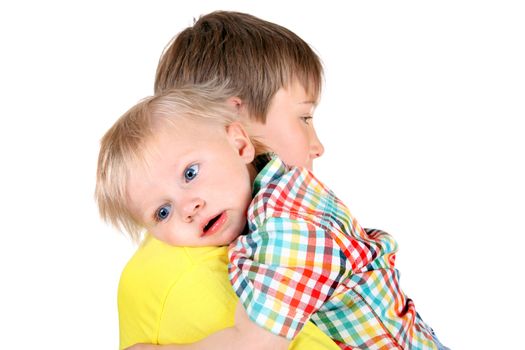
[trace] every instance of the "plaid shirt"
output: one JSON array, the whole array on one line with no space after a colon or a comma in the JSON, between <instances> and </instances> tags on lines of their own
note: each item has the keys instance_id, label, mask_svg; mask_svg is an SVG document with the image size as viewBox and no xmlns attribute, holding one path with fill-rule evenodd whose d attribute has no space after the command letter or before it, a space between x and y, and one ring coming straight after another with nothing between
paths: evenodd
<instances>
[{"instance_id":1,"label":"plaid shirt","mask_svg":"<svg viewBox=\"0 0 525 350\"><path fill-rule=\"evenodd\" d=\"M365 231L351 215L346 206L324 185L305 169L286 167L277 157L266 156L256 158L254 164L260 172L254 182L254 198L248 210L248 234L241 236L229 246L230 280L247 313L252 320L267 330L290 339L294 338L306 322L310 319L343 349L359 348L374 349L436 349L430 329L416 313L413 302L400 289L398 272L394 267L397 244L387 233L377 230Z\"/></svg>"}]
</instances>

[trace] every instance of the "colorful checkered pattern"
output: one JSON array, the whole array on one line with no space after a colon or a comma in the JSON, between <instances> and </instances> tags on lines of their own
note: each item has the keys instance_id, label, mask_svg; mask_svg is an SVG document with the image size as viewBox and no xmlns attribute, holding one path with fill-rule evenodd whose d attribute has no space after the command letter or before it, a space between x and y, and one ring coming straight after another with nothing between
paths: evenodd
<instances>
[{"instance_id":1,"label":"colorful checkered pattern","mask_svg":"<svg viewBox=\"0 0 525 350\"><path fill-rule=\"evenodd\" d=\"M424 323L416 312L413 302L405 296L399 287L399 275L393 264L397 247L396 242L385 232L374 230L365 231L352 216L345 205L307 170L286 167L278 158L267 155L254 161L260 171L254 183L254 198L248 212L249 234L241 236L230 247L230 280L251 319L261 326L276 334L293 339L309 319L339 344L342 349L436 349L430 328Z\"/></svg>"}]
</instances>

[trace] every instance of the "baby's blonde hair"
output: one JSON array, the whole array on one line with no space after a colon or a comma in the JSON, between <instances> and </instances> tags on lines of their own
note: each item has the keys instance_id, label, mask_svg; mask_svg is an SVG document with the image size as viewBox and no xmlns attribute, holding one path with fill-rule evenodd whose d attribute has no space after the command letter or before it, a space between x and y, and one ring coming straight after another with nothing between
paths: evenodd
<instances>
[{"instance_id":1,"label":"baby's blonde hair","mask_svg":"<svg viewBox=\"0 0 525 350\"><path fill-rule=\"evenodd\" d=\"M225 127L238 119L236 111L226 101L233 94L225 88L218 88L213 84L206 84L169 90L162 94L143 99L120 117L102 138L98 161L95 197L102 219L113 225L122 232L127 232L135 243L139 241L144 230L143 225L133 216L128 207L127 185L131 171L138 166L147 166L148 142L160 131L169 127L183 127L185 122L192 120L202 121Z\"/></svg>"}]
</instances>

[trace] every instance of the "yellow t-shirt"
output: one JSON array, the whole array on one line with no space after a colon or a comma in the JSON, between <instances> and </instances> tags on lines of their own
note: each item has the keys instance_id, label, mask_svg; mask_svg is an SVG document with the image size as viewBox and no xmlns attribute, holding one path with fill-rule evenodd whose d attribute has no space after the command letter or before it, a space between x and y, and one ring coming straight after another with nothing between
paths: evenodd
<instances>
[{"instance_id":1,"label":"yellow t-shirt","mask_svg":"<svg viewBox=\"0 0 525 350\"><path fill-rule=\"evenodd\" d=\"M120 333L120 349L125 348L137 343L167 344L172 343L189 343L197 341L221 329L232 326L234 322L234 315L238 300L228 280L228 270L227 247L204 247L194 248L170 246L148 236L123 270L118 288L118 301ZM291 344L290 349L340 349L337 345L313 324L309 321Z\"/></svg>"}]
</instances>

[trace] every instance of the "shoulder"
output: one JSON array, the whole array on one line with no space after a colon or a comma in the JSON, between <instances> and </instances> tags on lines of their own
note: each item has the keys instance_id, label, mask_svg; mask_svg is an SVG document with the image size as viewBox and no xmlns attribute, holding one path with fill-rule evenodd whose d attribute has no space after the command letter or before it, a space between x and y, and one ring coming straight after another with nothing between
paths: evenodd
<instances>
[{"instance_id":1,"label":"shoulder","mask_svg":"<svg viewBox=\"0 0 525 350\"><path fill-rule=\"evenodd\" d=\"M125 266L121 275L119 286L119 298L121 292L132 293L136 296L140 292L136 290L152 289L159 290L171 287L182 275L200 265L207 266L222 265L225 261L227 251L225 247L206 247L198 248L176 247L168 245L151 237L147 237Z\"/></svg>"},{"instance_id":2,"label":"shoulder","mask_svg":"<svg viewBox=\"0 0 525 350\"><path fill-rule=\"evenodd\" d=\"M161 274L168 278L162 282L168 284L190 266L191 260L183 248L169 246L151 237L147 237L127 263L121 275L120 284L120 289L133 288L131 287L147 286L148 283L154 280L161 280Z\"/></svg>"},{"instance_id":3,"label":"shoulder","mask_svg":"<svg viewBox=\"0 0 525 350\"><path fill-rule=\"evenodd\" d=\"M203 335L192 330L204 312L198 313L200 309L215 310L218 315L211 321L202 322L203 331L215 331L220 326L230 323L236 301L231 290L227 275L227 247L211 247L193 248L169 246L149 236L138 249L124 268L119 282L118 299L121 342L131 345L137 342L168 340L168 342L195 341L195 337ZM188 301L195 300L194 295L200 300L200 308L194 311L196 304ZM176 324L179 330L175 330L168 324ZM205 298L200 298L203 293L207 293Z\"/></svg>"},{"instance_id":4,"label":"shoulder","mask_svg":"<svg viewBox=\"0 0 525 350\"><path fill-rule=\"evenodd\" d=\"M307 190L321 192L331 192L312 172L305 168L300 167L288 166L274 154L270 157L266 155L265 157L259 156L258 161L259 166L259 171L254 183L254 191L256 196L258 192L282 192L290 195L294 195L298 192ZM260 167L260 164L264 164L264 167ZM261 162L266 160L266 164Z\"/></svg>"},{"instance_id":5,"label":"shoulder","mask_svg":"<svg viewBox=\"0 0 525 350\"><path fill-rule=\"evenodd\" d=\"M285 213L290 213L309 212L313 214L326 210L332 206L331 203L337 200L332 191L319 180L308 170L304 168L294 167L281 167L279 173L274 172L268 181L261 183L254 194L249 213L249 219L265 216L264 218L275 215L280 216Z\"/></svg>"}]
</instances>

